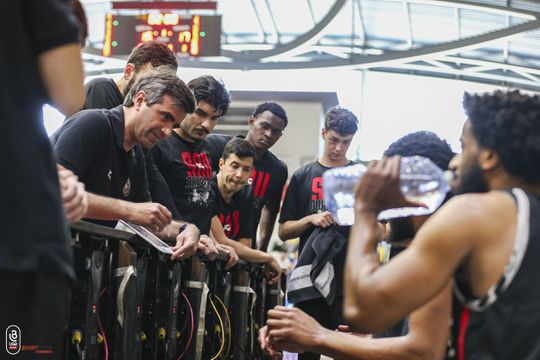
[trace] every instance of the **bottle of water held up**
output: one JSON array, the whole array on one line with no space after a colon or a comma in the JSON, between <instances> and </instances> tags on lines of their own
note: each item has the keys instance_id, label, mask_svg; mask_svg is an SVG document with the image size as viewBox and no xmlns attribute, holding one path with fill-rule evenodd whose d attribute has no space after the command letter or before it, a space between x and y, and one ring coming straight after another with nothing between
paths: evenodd
<instances>
[{"instance_id":1,"label":"bottle of water held up","mask_svg":"<svg viewBox=\"0 0 540 360\"><path fill-rule=\"evenodd\" d=\"M407 199L423 203L427 207L412 207L389 209L379 213L379 220L386 220L394 218L432 214L441 204L450 188L444 172L428 158L417 156L401 158L400 175L400 189ZM356 165L337 168L326 171L323 175L323 189L325 205L332 214L336 222L341 225L352 225L354 221L354 211L355 191L359 178L366 172L366 167L360 163Z\"/></svg>"}]
</instances>

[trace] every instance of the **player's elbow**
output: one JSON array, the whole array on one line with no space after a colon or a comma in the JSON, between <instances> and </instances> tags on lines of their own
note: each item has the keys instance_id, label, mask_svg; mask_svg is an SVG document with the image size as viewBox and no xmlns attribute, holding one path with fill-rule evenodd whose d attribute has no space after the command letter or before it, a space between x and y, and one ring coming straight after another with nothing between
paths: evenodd
<instances>
[{"instance_id":1,"label":"player's elbow","mask_svg":"<svg viewBox=\"0 0 540 360\"><path fill-rule=\"evenodd\" d=\"M364 333L369 333L377 331L373 329L370 318L364 310L356 304L345 302L343 310L343 314L345 321L349 326L353 332Z\"/></svg>"},{"instance_id":2,"label":"player's elbow","mask_svg":"<svg viewBox=\"0 0 540 360\"><path fill-rule=\"evenodd\" d=\"M279 227L278 228L278 235L281 240L284 241L292 239L296 237L291 231L290 227L289 226L289 222L284 222L286 223L280 223Z\"/></svg>"}]
</instances>

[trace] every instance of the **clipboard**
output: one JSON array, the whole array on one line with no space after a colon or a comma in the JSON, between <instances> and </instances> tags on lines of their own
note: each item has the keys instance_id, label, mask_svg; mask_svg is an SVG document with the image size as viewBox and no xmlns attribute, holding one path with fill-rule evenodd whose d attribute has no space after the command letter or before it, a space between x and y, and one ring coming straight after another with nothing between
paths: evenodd
<instances>
[{"instance_id":1,"label":"clipboard","mask_svg":"<svg viewBox=\"0 0 540 360\"><path fill-rule=\"evenodd\" d=\"M115 229L127 231L134 233L138 235L148 243L159 251L166 254L172 254L173 252L170 246L164 242L144 227L139 225L134 224L130 222L122 220L119 220Z\"/></svg>"}]
</instances>

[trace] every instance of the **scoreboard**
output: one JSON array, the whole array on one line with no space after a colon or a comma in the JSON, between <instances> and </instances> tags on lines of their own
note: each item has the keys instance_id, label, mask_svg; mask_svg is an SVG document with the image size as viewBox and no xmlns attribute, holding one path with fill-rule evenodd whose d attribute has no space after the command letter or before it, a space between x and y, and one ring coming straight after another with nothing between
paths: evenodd
<instances>
[{"instance_id":1,"label":"scoreboard","mask_svg":"<svg viewBox=\"0 0 540 360\"><path fill-rule=\"evenodd\" d=\"M181 57L216 56L220 56L221 38L221 15L184 15L160 12L141 15L121 15L107 14L105 25L105 38L103 50L103 56L129 55L134 47L140 43L157 40L165 43L176 53Z\"/></svg>"}]
</instances>

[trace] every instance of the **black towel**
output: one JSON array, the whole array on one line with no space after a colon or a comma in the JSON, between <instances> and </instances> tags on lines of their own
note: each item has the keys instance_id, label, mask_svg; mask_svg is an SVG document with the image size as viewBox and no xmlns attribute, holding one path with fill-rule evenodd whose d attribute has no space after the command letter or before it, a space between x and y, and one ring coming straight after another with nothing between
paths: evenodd
<instances>
[{"instance_id":1,"label":"black towel","mask_svg":"<svg viewBox=\"0 0 540 360\"><path fill-rule=\"evenodd\" d=\"M309 237L303 250L299 258L297 264L291 275L288 286L288 301L292 303L297 303L311 299L323 297L330 306L333 303L336 295L336 283L334 273L333 259L346 245L347 239L337 231L335 225L325 229L321 228L316 228Z\"/></svg>"}]
</instances>

